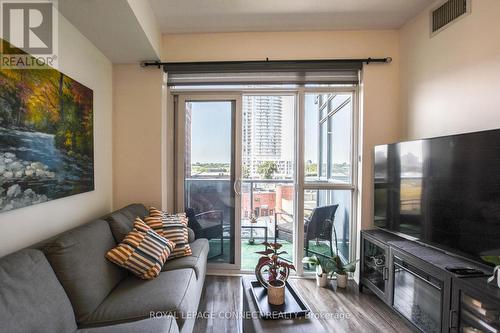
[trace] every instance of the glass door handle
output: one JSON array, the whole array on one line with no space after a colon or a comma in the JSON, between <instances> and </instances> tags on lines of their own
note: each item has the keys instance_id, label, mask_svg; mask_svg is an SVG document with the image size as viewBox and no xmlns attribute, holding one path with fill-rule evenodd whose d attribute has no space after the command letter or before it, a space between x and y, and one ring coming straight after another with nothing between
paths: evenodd
<instances>
[{"instance_id":1,"label":"glass door handle","mask_svg":"<svg viewBox=\"0 0 500 333\"><path fill-rule=\"evenodd\" d=\"M449 328L456 328L459 326L456 323L456 319L457 311L453 309L451 309L449 313Z\"/></svg>"},{"instance_id":2,"label":"glass door handle","mask_svg":"<svg viewBox=\"0 0 500 333\"><path fill-rule=\"evenodd\" d=\"M241 194L241 178L238 178L233 184L233 188L236 195L240 196Z\"/></svg>"}]
</instances>

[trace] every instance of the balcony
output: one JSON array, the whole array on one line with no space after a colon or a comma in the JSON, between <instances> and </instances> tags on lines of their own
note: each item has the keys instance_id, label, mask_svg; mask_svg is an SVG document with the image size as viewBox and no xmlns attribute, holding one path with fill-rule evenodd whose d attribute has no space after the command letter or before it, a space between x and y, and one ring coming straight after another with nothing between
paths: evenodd
<instances>
[{"instance_id":1,"label":"balcony","mask_svg":"<svg viewBox=\"0 0 500 333\"><path fill-rule=\"evenodd\" d=\"M264 249L262 243L266 239L272 243L276 240L283 245L283 250L287 252L283 258L292 261L294 251L293 246L293 233L295 221L294 214L294 198L295 192L292 180L242 180L241 187L241 230L233 230L234 211L233 187L229 179L212 178L191 178L186 180L186 206L194 209L197 215L210 211L220 211L221 214L204 215L200 216L213 222L222 221L222 239L216 234L210 240L209 262L220 263L229 263L234 262L235 245L234 238L236 232L240 232L241 266L241 270L253 270L260 256L254 252ZM309 248L312 252L331 256L331 252L329 242L321 241L310 241ZM277 222L279 228L275 227Z\"/></svg>"}]
</instances>

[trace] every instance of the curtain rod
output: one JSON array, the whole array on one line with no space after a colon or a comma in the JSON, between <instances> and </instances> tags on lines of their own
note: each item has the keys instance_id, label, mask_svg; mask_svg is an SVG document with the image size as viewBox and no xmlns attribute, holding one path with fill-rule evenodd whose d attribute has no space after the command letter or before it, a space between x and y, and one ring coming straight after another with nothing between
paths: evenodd
<instances>
[{"instance_id":1,"label":"curtain rod","mask_svg":"<svg viewBox=\"0 0 500 333\"><path fill-rule=\"evenodd\" d=\"M196 67L212 66L219 67L217 66L238 65L238 66L245 65L253 66L266 65L270 65L274 64L279 65L318 65L322 64L324 65L330 63L339 65L343 64L362 63L360 64L381 63L388 64L392 62L392 57L378 58L370 58L352 59L334 59L312 60L269 60L269 57L262 61L217 61L195 62L174 62L146 61L140 63L141 67L146 67L155 66L159 68L172 66L173 67L183 67L198 66Z\"/></svg>"}]
</instances>

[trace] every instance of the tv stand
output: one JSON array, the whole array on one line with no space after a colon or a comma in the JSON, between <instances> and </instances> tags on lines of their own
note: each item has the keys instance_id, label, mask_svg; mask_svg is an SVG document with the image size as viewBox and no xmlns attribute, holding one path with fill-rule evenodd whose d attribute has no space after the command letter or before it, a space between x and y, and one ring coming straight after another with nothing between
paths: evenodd
<instances>
[{"instance_id":1,"label":"tv stand","mask_svg":"<svg viewBox=\"0 0 500 333\"><path fill-rule=\"evenodd\" d=\"M457 277L461 278L468 277L482 277L486 276L485 272L481 270L467 266L449 266L445 267L445 269Z\"/></svg>"},{"instance_id":2,"label":"tv stand","mask_svg":"<svg viewBox=\"0 0 500 333\"><path fill-rule=\"evenodd\" d=\"M492 269L421 243L409 240L379 229L361 231L361 253L360 290L368 289L380 298L404 319L416 331L427 332L500 332L500 288L487 284L487 278L491 273Z\"/></svg>"}]
</instances>

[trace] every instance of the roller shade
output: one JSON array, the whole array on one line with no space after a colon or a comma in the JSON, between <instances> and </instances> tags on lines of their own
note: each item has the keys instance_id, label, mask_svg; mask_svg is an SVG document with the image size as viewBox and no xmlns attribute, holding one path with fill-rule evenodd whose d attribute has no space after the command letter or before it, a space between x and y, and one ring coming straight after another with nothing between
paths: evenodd
<instances>
[{"instance_id":1,"label":"roller shade","mask_svg":"<svg viewBox=\"0 0 500 333\"><path fill-rule=\"evenodd\" d=\"M362 61L342 60L320 60L316 61L261 61L239 62L217 62L195 63L167 63L162 66L167 74L167 85L172 86L201 85L227 85L236 84L241 85L254 84L357 84L359 80L359 72L363 65Z\"/></svg>"}]
</instances>

